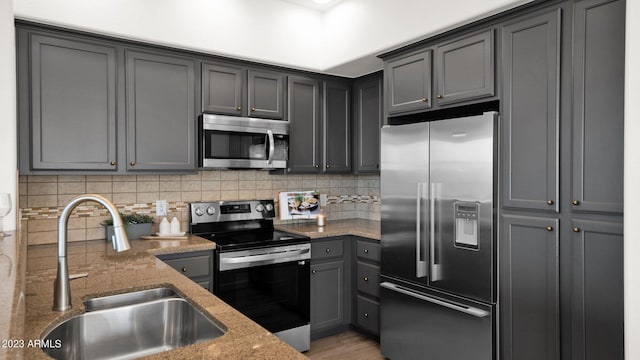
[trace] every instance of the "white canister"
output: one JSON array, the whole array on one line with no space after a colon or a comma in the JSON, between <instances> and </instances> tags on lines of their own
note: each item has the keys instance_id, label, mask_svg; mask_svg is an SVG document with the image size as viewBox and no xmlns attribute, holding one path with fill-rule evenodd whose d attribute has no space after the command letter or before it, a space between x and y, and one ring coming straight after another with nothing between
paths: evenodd
<instances>
[{"instance_id":1,"label":"white canister","mask_svg":"<svg viewBox=\"0 0 640 360\"><path fill-rule=\"evenodd\" d=\"M171 233L171 226L169 222L165 216L161 221L159 225L159 234L162 235L167 235Z\"/></svg>"},{"instance_id":2,"label":"white canister","mask_svg":"<svg viewBox=\"0 0 640 360\"><path fill-rule=\"evenodd\" d=\"M174 216L171 221L170 226L170 233L176 235L181 233L180 228L180 223L176 217Z\"/></svg>"}]
</instances>

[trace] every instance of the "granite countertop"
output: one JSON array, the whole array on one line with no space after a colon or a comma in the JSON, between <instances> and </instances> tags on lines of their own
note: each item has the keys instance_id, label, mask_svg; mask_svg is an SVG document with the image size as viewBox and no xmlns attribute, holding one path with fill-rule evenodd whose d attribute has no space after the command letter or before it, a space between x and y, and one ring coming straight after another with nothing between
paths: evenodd
<instances>
[{"instance_id":1,"label":"granite countertop","mask_svg":"<svg viewBox=\"0 0 640 360\"><path fill-rule=\"evenodd\" d=\"M348 235L352 235L364 237L376 240L380 240L381 236L380 227L380 221L360 219L351 219L347 220L329 220L324 227L317 226L315 222L304 222L289 224L277 225L276 228L280 230L296 234L308 236L312 239L324 238L328 237Z\"/></svg>"},{"instance_id":2,"label":"granite countertop","mask_svg":"<svg viewBox=\"0 0 640 360\"><path fill-rule=\"evenodd\" d=\"M11 330L10 337L28 340L40 339L43 334L67 318L84 312L83 300L89 298L165 286L171 287L227 330L226 334L213 340L149 356L148 359L252 359L305 359L305 356L219 299L152 255L168 254L213 249L216 244L196 236L189 236L188 240L131 240L131 251L116 254L110 244L102 240L70 243L68 247L69 274L88 273L88 277L71 281L72 309L65 312L55 312L51 310L53 295L53 281L56 275L57 245L41 245L29 247L27 253L26 286L22 329ZM45 359L49 357L38 348L25 346L23 356L29 359Z\"/></svg>"}]
</instances>

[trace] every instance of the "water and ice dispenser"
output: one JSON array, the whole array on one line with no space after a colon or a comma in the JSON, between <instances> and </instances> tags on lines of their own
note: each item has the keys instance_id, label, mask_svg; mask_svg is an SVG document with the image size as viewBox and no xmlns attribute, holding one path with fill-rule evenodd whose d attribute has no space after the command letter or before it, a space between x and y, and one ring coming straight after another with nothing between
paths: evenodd
<instances>
[{"instance_id":1,"label":"water and ice dispenser","mask_svg":"<svg viewBox=\"0 0 640 360\"><path fill-rule=\"evenodd\" d=\"M454 236L455 246L470 249L478 250L479 246L479 212L480 204L475 202L454 202L455 217Z\"/></svg>"}]
</instances>

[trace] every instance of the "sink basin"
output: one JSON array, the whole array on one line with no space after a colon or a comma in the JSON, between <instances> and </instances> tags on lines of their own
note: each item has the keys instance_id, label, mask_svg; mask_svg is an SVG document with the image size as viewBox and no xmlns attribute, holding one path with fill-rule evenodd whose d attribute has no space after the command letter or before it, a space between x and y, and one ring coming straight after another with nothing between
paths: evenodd
<instances>
[{"instance_id":1,"label":"sink basin","mask_svg":"<svg viewBox=\"0 0 640 360\"><path fill-rule=\"evenodd\" d=\"M43 352L56 359L133 359L213 339L223 335L225 331L190 303L176 294L171 288L161 288L85 300L87 312L70 318L57 326L43 337L44 343L61 344L59 348L43 348Z\"/></svg>"}]
</instances>

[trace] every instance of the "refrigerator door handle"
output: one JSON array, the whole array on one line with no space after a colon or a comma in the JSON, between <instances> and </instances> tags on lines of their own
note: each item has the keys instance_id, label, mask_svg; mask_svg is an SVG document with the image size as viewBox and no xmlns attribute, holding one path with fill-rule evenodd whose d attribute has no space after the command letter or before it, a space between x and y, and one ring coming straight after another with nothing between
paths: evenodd
<instances>
[{"instance_id":1,"label":"refrigerator door handle","mask_svg":"<svg viewBox=\"0 0 640 360\"><path fill-rule=\"evenodd\" d=\"M435 209L436 205L436 197L440 198L439 197L441 192L441 183L431 183L430 206L430 220L429 257L430 279L431 283L442 279L441 268L440 264L436 263L436 246L435 225L436 213Z\"/></svg>"},{"instance_id":2,"label":"refrigerator door handle","mask_svg":"<svg viewBox=\"0 0 640 360\"><path fill-rule=\"evenodd\" d=\"M427 263L424 259L423 252L423 235L422 228L423 224L422 209L423 198L425 191L424 191L428 184L420 181L417 185L416 214L416 277L419 278L427 276Z\"/></svg>"},{"instance_id":3,"label":"refrigerator door handle","mask_svg":"<svg viewBox=\"0 0 640 360\"><path fill-rule=\"evenodd\" d=\"M480 318L486 317L490 315L490 312L480 309L473 307L463 305L446 301L439 299L426 296L422 294L416 292L410 289L388 282L379 283L381 287L406 295L425 301L467 314Z\"/></svg>"}]
</instances>

